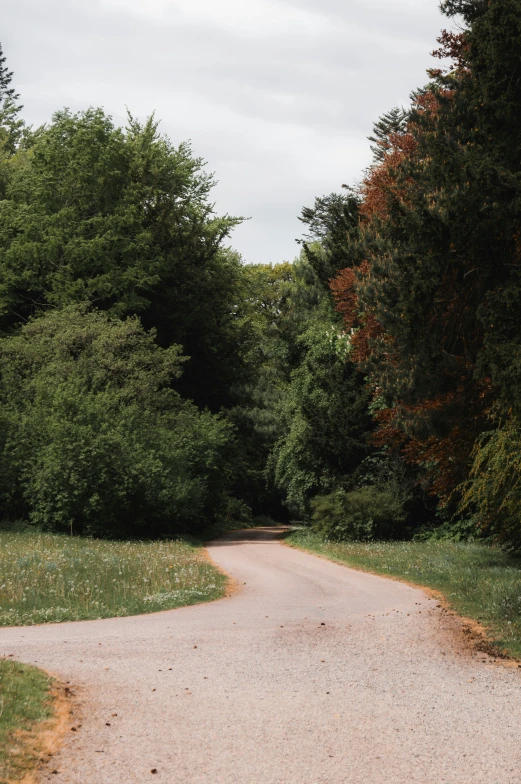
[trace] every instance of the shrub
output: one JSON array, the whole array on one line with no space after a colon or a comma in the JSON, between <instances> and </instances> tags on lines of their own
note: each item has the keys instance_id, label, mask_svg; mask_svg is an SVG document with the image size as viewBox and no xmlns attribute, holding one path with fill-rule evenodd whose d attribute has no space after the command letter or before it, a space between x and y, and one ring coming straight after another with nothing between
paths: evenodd
<instances>
[{"instance_id":1,"label":"shrub","mask_svg":"<svg viewBox=\"0 0 521 784\"><path fill-rule=\"evenodd\" d=\"M79 307L71 307L31 320L18 336L6 338L0 343L0 470L0 500L6 518L26 517L45 530L111 536L167 534L198 529L211 521L214 510L225 503L228 478L222 467L222 455L232 436L232 427L208 412L200 412L171 389L171 380L180 374L182 359L178 345L165 350L155 345L152 333L146 333L136 317L122 321Z\"/></svg>"},{"instance_id":2,"label":"shrub","mask_svg":"<svg viewBox=\"0 0 521 784\"><path fill-rule=\"evenodd\" d=\"M381 488L370 486L362 487L349 492L338 490L328 495L317 497L312 503L312 526L314 530L329 539L337 541L356 540L388 539L397 534L405 519L405 499L396 486L390 484Z\"/></svg>"},{"instance_id":3,"label":"shrub","mask_svg":"<svg viewBox=\"0 0 521 784\"><path fill-rule=\"evenodd\" d=\"M477 441L473 453L473 462L469 480L465 486L460 511L475 513L481 533L490 534L507 549L513 552L521 553L521 423L513 418L499 425L496 430L483 433Z\"/></svg>"}]
</instances>

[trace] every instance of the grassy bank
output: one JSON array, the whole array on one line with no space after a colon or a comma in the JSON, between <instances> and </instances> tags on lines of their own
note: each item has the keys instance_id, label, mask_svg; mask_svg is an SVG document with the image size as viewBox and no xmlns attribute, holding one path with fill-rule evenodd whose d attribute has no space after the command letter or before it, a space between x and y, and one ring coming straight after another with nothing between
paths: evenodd
<instances>
[{"instance_id":1,"label":"grassy bank","mask_svg":"<svg viewBox=\"0 0 521 784\"><path fill-rule=\"evenodd\" d=\"M216 599L224 594L226 579L204 556L201 550L182 540L159 542L112 542L31 532L27 533L0 533L0 626L36 624L131 615L159 611Z\"/></svg>"},{"instance_id":2,"label":"grassy bank","mask_svg":"<svg viewBox=\"0 0 521 784\"><path fill-rule=\"evenodd\" d=\"M306 529L299 529L292 532L285 540L287 544L319 554L354 567L402 579L440 591L454 610L483 624L489 632L491 642L511 656L521 659L521 559L514 558L497 549L480 544L445 542L411 542L341 543L327 542Z\"/></svg>"},{"instance_id":3,"label":"grassy bank","mask_svg":"<svg viewBox=\"0 0 521 784\"><path fill-rule=\"evenodd\" d=\"M32 733L38 724L49 718L52 714L51 688L48 677L40 670L7 660L0 660L0 783L20 780L30 770L37 764L39 756L37 747Z\"/></svg>"}]
</instances>

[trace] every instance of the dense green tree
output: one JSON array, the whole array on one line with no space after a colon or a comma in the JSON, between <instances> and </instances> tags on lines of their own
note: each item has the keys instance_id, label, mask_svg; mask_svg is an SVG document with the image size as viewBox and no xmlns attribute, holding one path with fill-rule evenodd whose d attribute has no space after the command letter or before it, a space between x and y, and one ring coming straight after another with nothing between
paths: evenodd
<instances>
[{"instance_id":1,"label":"dense green tree","mask_svg":"<svg viewBox=\"0 0 521 784\"><path fill-rule=\"evenodd\" d=\"M70 306L29 321L18 335L0 341L1 501L5 517L27 517L45 529L102 535L154 535L199 530L226 513L226 493L230 480L226 457L232 434L230 425L208 412L201 412L171 389L171 379L181 374L185 360L178 345L162 350L154 341L154 335L145 332L136 317L122 320L100 312L87 312L84 306Z\"/></svg>"},{"instance_id":2,"label":"dense green tree","mask_svg":"<svg viewBox=\"0 0 521 784\"><path fill-rule=\"evenodd\" d=\"M91 109L74 116L67 110L55 114L52 124L36 134L29 148L20 150L11 171L6 197L0 204L0 326L8 332L40 309L86 301L121 317L138 313L147 328L155 328L159 345L181 344L190 359L179 387L185 396L216 409L229 403L233 383L241 373L240 338L235 311L240 284L240 259L222 244L238 220L215 215L208 197L214 181L186 143L176 147L158 133L157 123L151 118L143 125L130 117L126 131L116 127L100 109Z\"/></svg>"},{"instance_id":3,"label":"dense green tree","mask_svg":"<svg viewBox=\"0 0 521 784\"><path fill-rule=\"evenodd\" d=\"M481 482L483 469L492 477L493 467L503 465L518 433L521 335L517 313L521 288L519 274L521 214L521 172L519 115L521 111L521 14L518 0L451 0L442 5L448 15L462 14L465 26L459 33L442 32L437 57L450 59L448 67L430 70L431 83L413 95L412 106L404 118L398 111L383 117L372 140L377 144L375 160L360 190L360 235L349 239L352 260L332 284L348 330L353 330L353 356L368 377L380 426L379 443L403 448L407 458L423 470L432 490L450 509L468 476L473 446L477 443L470 485L465 485L467 512L471 509L474 487L476 508L484 516L486 504L501 509L501 482ZM496 437L490 429L499 425Z\"/></svg>"},{"instance_id":4,"label":"dense green tree","mask_svg":"<svg viewBox=\"0 0 521 784\"><path fill-rule=\"evenodd\" d=\"M362 258L357 248L357 241L359 237L360 207L361 201L360 194L344 185L344 192L316 198L313 208L304 207L299 220L307 227L307 233L301 242L307 259L317 279L321 284L326 285L338 271L346 267L359 264Z\"/></svg>"},{"instance_id":5,"label":"dense green tree","mask_svg":"<svg viewBox=\"0 0 521 784\"><path fill-rule=\"evenodd\" d=\"M470 515L482 533L495 536L500 543L510 549L519 553L521 549L521 427L518 417L510 417L493 429L482 433L475 444L473 455L473 463L468 480L465 484L460 510L464 514Z\"/></svg>"},{"instance_id":6,"label":"dense green tree","mask_svg":"<svg viewBox=\"0 0 521 784\"><path fill-rule=\"evenodd\" d=\"M509 387L507 406L512 404L512 362L504 362L506 350L517 354L518 319L513 315L519 292L518 267L519 252L521 163L517 153L521 136L517 119L521 110L521 52L519 45L521 22L518 3L495 0L488 2L465 2L444 4L451 13L463 13L470 26L456 39L450 38L449 54L457 55L464 63L449 72L437 71L428 90L417 93L404 139L406 151L402 158L384 161L389 181L379 188L386 198L385 209L374 208L365 233L367 257L372 261L371 271L361 287L362 309L370 310L392 340L392 351L376 351L377 377L392 398L410 406L462 389L454 408L465 407L475 385L492 376L499 389ZM432 426L444 429L443 415L438 422L433 408Z\"/></svg>"}]
</instances>

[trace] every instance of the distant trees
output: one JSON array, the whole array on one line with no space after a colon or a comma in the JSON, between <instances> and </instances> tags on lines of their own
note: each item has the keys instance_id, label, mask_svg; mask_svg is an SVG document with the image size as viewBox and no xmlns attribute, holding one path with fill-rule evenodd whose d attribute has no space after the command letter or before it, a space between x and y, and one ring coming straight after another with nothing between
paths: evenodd
<instances>
[{"instance_id":1,"label":"distant trees","mask_svg":"<svg viewBox=\"0 0 521 784\"><path fill-rule=\"evenodd\" d=\"M300 516L310 514L310 500L317 495L327 493L346 483L367 453L368 444L365 437L371 426L368 408L369 397L363 383L363 378L349 360L349 339L341 330L331 306L327 304L317 311L315 316L297 338L303 355L290 376L290 380L281 408L281 424L283 429L272 450L270 461L275 483L285 490L287 502L293 512Z\"/></svg>"},{"instance_id":2,"label":"distant trees","mask_svg":"<svg viewBox=\"0 0 521 784\"><path fill-rule=\"evenodd\" d=\"M247 426L253 429L257 455L263 455L259 470L264 472L270 486L281 495L290 514L301 518L310 514L312 497L349 482L349 476L368 453L366 434L372 425L368 409L369 398L362 376L348 359L349 341L342 329L341 319L335 311L327 282L316 271L317 260L330 264L324 247L311 238L301 255L293 264L259 265L243 268L248 281L250 320L257 325L257 337L254 343L254 370L244 406L234 413L234 421L240 422L239 430L244 433ZM329 220L325 214L329 201L321 200L321 215L311 220L325 227ZM343 199L331 201L333 211L341 206L340 220L345 220Z\"/></svg>"}]
</instances>

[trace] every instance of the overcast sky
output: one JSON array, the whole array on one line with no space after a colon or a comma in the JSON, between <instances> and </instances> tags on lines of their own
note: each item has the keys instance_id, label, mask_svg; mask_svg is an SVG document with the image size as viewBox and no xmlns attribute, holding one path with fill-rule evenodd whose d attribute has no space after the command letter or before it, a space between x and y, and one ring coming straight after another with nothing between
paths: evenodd
<instances>
[{"instance_id":1,"label":"overcast sky","mask_svg":"<svg viewBox=\"0 0 521 784\"><path fill-rule=\"evenodd\" d=\"M2 0L0 37L10 69L15 71L15 85L23 100L26 120L36 125L49 120L54 110L66 106L75 110L100 105L119 122L124 122L126 106L141 119L155 110L163 131L176 143L191 138L195 154L204 157L219 182L214 194L217 211L252 217L233 235L233 244L248 262L276 262L296 256L295 239L303 233L297 215L318 196L340 189L342 183L355 183L370 160L368 136L377 117L395 105L406 105L411 91L424 83L439 30L449 22L440 15L437 0Z\"/></svg>"}]
</instances>

